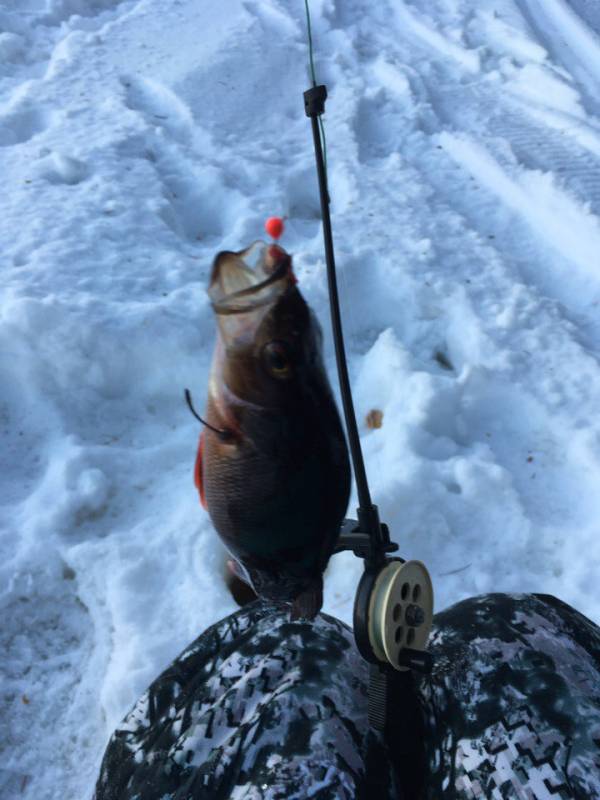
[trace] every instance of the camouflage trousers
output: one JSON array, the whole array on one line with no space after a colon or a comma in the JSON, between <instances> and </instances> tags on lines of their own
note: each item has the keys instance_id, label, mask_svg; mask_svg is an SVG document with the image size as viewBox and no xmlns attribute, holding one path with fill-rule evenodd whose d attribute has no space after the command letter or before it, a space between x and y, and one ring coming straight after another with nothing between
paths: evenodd
<instances>
[{"instance_id":1,"label":"camouflage trousers","mask_svg":"<svg viewBox=\"0 0 600 800\"><path fill-rule=\"evenodd\" d=\"M411 709L398 699L393 714L417 714L418 722L409 730L400 749L392 738L370 732L367 721L368 666L357 653L351 629L324 613L311 622L290 622L288 612L255 602L209 628L156 679L113 734L106 751L96 789L95 800L272 800L296 798L392 798L437 800L483 798L510 800L600 800L600 629L569 606L550 596L491 594L465 600L436 615L429 649L436 659L433 673L410 684Z\"/></svg>"}]
</instances>

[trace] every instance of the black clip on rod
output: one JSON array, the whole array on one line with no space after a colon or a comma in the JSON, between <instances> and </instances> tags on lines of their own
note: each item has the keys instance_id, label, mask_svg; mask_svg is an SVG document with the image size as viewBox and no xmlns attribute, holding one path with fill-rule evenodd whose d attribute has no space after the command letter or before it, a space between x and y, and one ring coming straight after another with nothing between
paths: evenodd
<instances>
[{"instance_id":1,"label":"black clip on rod","mask_svg":"<svg viewBox=\"0 0 600 800\"><path fill-rule=\"evenodd\" d=\"M339 303L329 206L330 202L318 118L324 112L327 95L326 85L315 85L304 93L305 113L311 120L320 195L331 317L339 382L343 407L359 501L358 516L358 525L360 532L367 534L370 542L369 552L365 557L368 565L374 567L385 561L385 553L391 550L387 527L380 524L377 506L372 504L364 463L353 403L347 367Z\"/></svg>"}]
</instances>

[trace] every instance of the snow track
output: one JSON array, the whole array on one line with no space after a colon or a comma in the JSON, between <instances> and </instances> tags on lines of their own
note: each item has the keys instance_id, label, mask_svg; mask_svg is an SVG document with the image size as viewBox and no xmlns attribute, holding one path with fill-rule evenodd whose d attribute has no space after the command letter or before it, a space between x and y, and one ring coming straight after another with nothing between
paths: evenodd
<instances>
[{"instance_id":1,"label":"snow track","mask_svg":"<svg viewBox=\"0 0 600 800\"><path fill-rule=\"evenodd\" d=\"M199 631L234 608L220 578L222 551L194 493L191 475L198 429L181 400L186 385L202 405L215 325L203 290L214 254L262 236L262 221L272 213L290 215L285 238L305 295L325 326L327 363L333 367L312 141L300 98L308 83L303 3L259 2L173 1L13 0L0 10L0 170L7 188L1 199L0 410L2 489L0 552L4 720L0 797L42 800L89 797L106 737L141 691ZM329 89L326 125L335 242L355 397L373 494L405 557L423 558L433 573L437 608L479 591L552 592L598 621L597 571L600 468L600 260L600 17L588 0L426 0L312 0L317 72ZM326 580L326 610L348 621L361 563L346 553L333 559ZM369 431L363 420L373 407L383 411L383 428Z\"/></svg>"},{"instance_id":2,"label":"snow track","mask_svg":"<svg viewBox=\"0 0 600 800\"><path fill-rule=\"evenodd\" d=\"M534 31L544 43L548 44L548 50L557 64L562 64L567 71L583 88L584 93L588 95L589 103L588 110L597 115L600 96L598 81L600 74L600 37L586 25L565 0L520 0L519 5Z\"/></svg>"}]
</instances>

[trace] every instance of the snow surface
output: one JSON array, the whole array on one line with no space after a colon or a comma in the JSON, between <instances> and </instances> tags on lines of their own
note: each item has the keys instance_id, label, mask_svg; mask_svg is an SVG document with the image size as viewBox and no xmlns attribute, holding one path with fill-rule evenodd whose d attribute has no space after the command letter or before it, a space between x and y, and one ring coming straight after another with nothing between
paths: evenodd
<instances>
[{"instance_id":1,"label":"snow surface","mask_svg":"<svg viewBox=\"0 0 600 800\"><path fill-rule=\"evenodd\" d=\"M2 721L0 787L1 799L89 798L109 733L149 682L204 628L235 609L221 579L223 552L191 484L198 428L183 402L184 386L203 404L215 324L204 292L211 259L220 248L239 249L262 235L262 223L271 213L290 216L282 244L293 253L301 288L325 326L327 364L335 381L312 141L302 102L308 59L303 2L275 0L6 0L0 7L0 133L2 296L0 303L0 412L2 488L0 555ZM350 366L372 492L405 557L424 559L432 572L438 608L483 591L551 592L599 622L598 560L600 555L600 14L593 0L311 0L318 76L329 88L326 122L334 230ZM349 622L361 561L345 553L334 557L327 574L325 610ZM383 427L370 431L364 420L371 409L383 410Z\"/></svg>"}]
</instances>

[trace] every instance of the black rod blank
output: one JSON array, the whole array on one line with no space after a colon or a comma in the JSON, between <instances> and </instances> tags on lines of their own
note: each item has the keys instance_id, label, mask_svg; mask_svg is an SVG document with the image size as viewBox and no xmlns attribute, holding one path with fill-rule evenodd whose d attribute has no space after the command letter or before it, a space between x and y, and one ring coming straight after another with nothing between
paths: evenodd
<instances>
[{"instance_id":1,"label":"black rod blank","mask_svg":"<svg viewBox=\"0 0 600 800\"><path fill-rule=\"evenodd\" d=\"M385 558L385 545L390 541L380 523L377 508L372 504L356 420L347 366L339 302L329 204L329 195L319 125L319 117L324 110L327 91L325 85L313 86L304 93L306 115L311 119L319 187L330 304L330 309L337 366L342 402L359 501L358 517L361 530L369 534L372 545L369 561L378 562Z\"/></svg>"}]
</instances>

